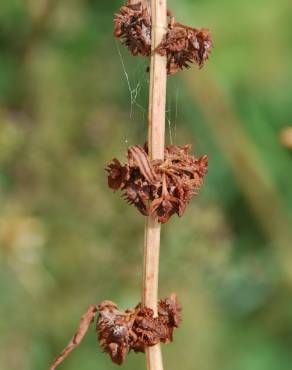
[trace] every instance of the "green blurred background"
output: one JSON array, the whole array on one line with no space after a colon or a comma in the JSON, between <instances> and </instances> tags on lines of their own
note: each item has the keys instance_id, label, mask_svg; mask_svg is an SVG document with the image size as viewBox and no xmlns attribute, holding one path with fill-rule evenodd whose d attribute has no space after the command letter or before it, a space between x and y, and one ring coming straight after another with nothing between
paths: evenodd
<instances>
[{"instance_id":1,"label":"green blurred background","mask_svg":"<svg viewBox=\"0 0 292 370\"><path fill-rule=\"evenodd\" d=\"M70 338L88 304L111 298L124 308L137 304L140 299L141 272L144 218L107 188L104 166L112 157L124 158L128 145L145 142L147 127L147 101L148 89L147 60L131 57L126 49L112 38L113 14L123 4L117 0L1 0L0 11L0 322L0 370L45 370ZM219 1L171 0L169 5L179 21L199 27L210 27L214 37L214 51L204 70L198 71L196 67L169 78L167 110L167 140L180 144L193 143L196 155L208 154L210 163L205 185L182 219L175 217L163 228L161 258L160 297L176 290L184 307L182 328L175 334L175 343L163 347L165 370L289 370L292 362L292 151L281 144L280 136L283 129L292 125L292 0L223 0ZM83 343L60 368L66 370L116 369L107 356L99 351L93 327ZM144 356L131 354L122 369L145 369Z\"/></svg>"}]
</instances>

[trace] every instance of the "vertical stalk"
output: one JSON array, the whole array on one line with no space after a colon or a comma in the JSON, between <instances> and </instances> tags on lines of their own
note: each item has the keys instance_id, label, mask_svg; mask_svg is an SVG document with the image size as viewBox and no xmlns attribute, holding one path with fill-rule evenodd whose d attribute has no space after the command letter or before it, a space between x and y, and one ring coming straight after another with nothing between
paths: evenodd
<instances>
[{"instance_id":1,"label":"vertical stalk","mask_svg":"<svg viewBox=\"0 0 292 370\"><path fill-rule=\"evenodd\" d=\"M167 9L166 0L151 0L152 26L152 52L150 70L149 112L148 118L149 122L148 133L148 139L149 155L151 159L164 159L165 125L166 87L167 76L166 69L166 59L154 51L161 41L167 29ZM159 268L160 236L161 226L155 218L151 215L146 218L145 231L144 254L143 281L142 304L154 310L154 314L157 315L158 288ZM163 370L163 366L160 345L146 348L147 370Z\"/></svg>"}]
</instances>

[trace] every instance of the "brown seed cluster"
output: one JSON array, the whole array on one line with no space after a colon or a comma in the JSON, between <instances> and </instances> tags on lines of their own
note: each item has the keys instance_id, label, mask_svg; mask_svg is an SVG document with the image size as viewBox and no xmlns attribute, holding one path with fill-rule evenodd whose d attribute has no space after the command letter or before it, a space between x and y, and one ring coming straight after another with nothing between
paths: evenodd
<instances>
[{"instance_id":1,"label":"brown seed cluster","mask_svg":"<svg viewBox=\"0 0 292 370\"><path fill-rule=\"evenodd\" d=\"M98 307L99 314L97 322L97 329L99 342L103 351L109 354L113 362L119 365L123 363L127 354L132 350L136 352L145 352L145 347L155 345L160 342L165 343L171 342L173 338L173 330L179 326L181 319L181 308L177 301L176 295L174 294L169 298L162 300L158 303L158 316L154 318L154 313L152 309L139 305L135 308L124 311L119 310L116 304L110 301L103 301Z\"/></svg>"},{"instance_id":2,"label":"brown seed cluster","mask_svg":"<svg viewBox=\"0 0 292 370\"><path fill-rule=\"evenodd\" d=\"M199 68L203 67L204 63L208 58L212 48L212 39L209 30L205 28L197 29L175 22L175 17L168 12L169 18L168 29L162 41L156 50L160 55L167 56L167 70L168 74L172 75L185 68L189 68L191 63L197 64ZM114 33L115 37L122 38L124 43L129 49L134 56L144 56L149 57L151 54L151 13L147 0L142 0L139 2L128 1L119 11L115 16L114 21L115 28Z\"/></svg>"},{"instance_id":3,"label":"brown seed cluster","mask_svg":"<svg viewBox=\"0 0 292 370\"><path fill-rule=\"evenodd\" d=\"M129 0L119 11L115 16L114 21L114 36L118 38L122 38L123 42L129 49L133 56L150 56L151 52L151 19L149 7L147 2L143 1L136 3L132 4Z\"/></svg>"},{"instance_id":4,"label":"brown seed cluster","mask_svg":"<svg viewBox=\"0 0 292 370\"><path fill-rule=\"evenodd\" d=\"M179 326L181 319L181 306L178 304L176 294L172 294L170 297L162 300L158 303L158 316L154 317L154 313L152 309L139 305L133 309L129 309L125 311L120 311L115 303L111 301L104 301L97 305L90 305L87 310L82 316L77 330L65 348L57 357L50 368L50 370L55 370L70 354L82 341L90 326L94 321L97 312L99 313L96 324L96 328L100 345L103 351L109 354L113 362L117 364L122 364L127 354L131 350L138 352L144 352L146 346L152 346L160 342L165 343L173 342L173 330Z\"/></svg>"},{"instance_id":5,"label":"brown seed cluster","mask_svg":"<svg viewBox=\"0 0 292 370\"><path fill-rule=\"evenodd\" d=\"M212 47L212 42L211 35L208 29L204 28L199 29L188 27L179 23L171 24L167 33L161 43L157 48L157 52L162 55L167 57L167 66L168 74L172 75L185 68L189 68L191 63L195 63L201 68L203 67L204 63L209 57Z\"/></svg>"},{"instance_id":6,"label":"brown seed cluster","mask_svg":"<svg viewBox=\"0 0 292 370\"><path fill-rule=\"evenodd\" d=\"M203 179L207 172L208 166L208 157L204 156L197 158L190 154L191 145L187 145L182 147L173 145L165 148L165 160L149 160L147 146L143 147L136 145L128 148L127 164L121 164L117 159L113 159L109 164L106 169L108 173L108 184L111 189L115 190L122 189L123 196L128 203L134 205L143 215L147 216L150 214L156 217L160 223L166 223L173 214L182 216L190 200L196 195L198 190L203 184Z\"/></svg>"}]
</instances>

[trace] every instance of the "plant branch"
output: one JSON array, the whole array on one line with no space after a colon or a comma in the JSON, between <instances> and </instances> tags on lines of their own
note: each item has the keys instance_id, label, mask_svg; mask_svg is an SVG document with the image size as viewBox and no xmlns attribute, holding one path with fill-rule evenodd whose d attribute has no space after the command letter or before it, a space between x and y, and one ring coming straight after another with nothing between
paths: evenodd
<instances>
[{"instance_id":1,"label":"plant branch","mask_svg":"<svg viewBox=\"0 0 292 370\"><path fill-rule=\"evenodd\" d=\"M166 86L167 77L166 66L166 57L158 54L154 51L161 41L167 29L167 9L166 0L151 0L152 26L152 47L150 71L149 111L148 143L150 159L164 159L165 125ZM155 315L157 315L158 287L159 267L160 236L161 226L155 217L149 215L146 220L145 230L143 281L142 300L142 304L154 310ZM146 348L147 370L163 370L162 358L161 354L160 345Z\"/></svg>"}]
</instances>

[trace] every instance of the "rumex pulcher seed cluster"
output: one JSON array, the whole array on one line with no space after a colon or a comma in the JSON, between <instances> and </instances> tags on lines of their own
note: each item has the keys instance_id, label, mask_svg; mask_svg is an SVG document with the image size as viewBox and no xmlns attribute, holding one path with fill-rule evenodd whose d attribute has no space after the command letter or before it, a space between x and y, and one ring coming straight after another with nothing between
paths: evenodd
<instances>
[{"instance_id":1,"label":"rumex pulcher seed cluster","mask_svg":"<svg viewBox=\"0 0 292 370\"><path fill-rule=\"evenodd\" d=\"M97 325L98 339L102 350L110 355L113 362L119 365L123 363L127 354L132 350L135 352L145 352L145 347L155 345L160 342L165 343L170 343L173 339L173 330L179 326L181 319L181 308L177 301L175 293L171 297L161 300L158 304L158 316L154 317L154 313L152 309L139 305L132 309L128 309L124 311L119 310L116 304L110 301L104 301L100 303L98 307L99 315L97 321Z\"/></svg>"},{"instance_id":2,"label":"rumex pulcher seed cluster","mask_svg":"<svg viewBox=\"0 0 292 370\"><path fill-rule=\"evenodd\" d=\"M85 313L81 316L79 327L68 344L56 359L49 370L54 370L69 356L73 349L80 345L91 324L95 321L96 314L98 313L96 324L96 331L98 336L98 340L102 351L109 354L113 362L119 365L123 363L128 353L132 350L135 352L145 352L145 348L160 343L167 343L172 342L174 329L178 327L181 321L181 307L178 302L176 294L174 292L169 298L163 299L158 302L156 317L152 309L139 304L134 308L121 311L115 303L107 300L103 301L98 305L90 305Z\"/></svg>"},{"instance_id":3,"label":"rumex pulcher seed cluster","mask_svg":"<svg viewBox=\"0 0 292 370\"><path fill-rule=\"evenodd\" d=\"M106 169L108 173L108 184L111 189L115 190L122 189L123 196L128 203L134 205L142 214L146 216L150 214L156 216L159 222L166 223L173 214L182 216L189 202L197 193L198 189L202 186L204 177L207 172L208 166L208 157L204 156L197 158L190 154L191 145L187 145L183 147L174 145L166 147L164 160L150 160L147 151L147 146L143 147L136 145L128 148L127 164L121 164L119 160L115 158L109 164Z\"/></svg>"},{"instance_id":4,"label":"rumex pulcher seed cluster","mask_svg":"<svg viewBox=\"0 0 292 370\"><path fill-rule=\"evenodd\" d=\"M114 36L118 38L122 38L123 42L129 49L133 56L150 56L151 52L151 19L150 10L148 5L146 2L143 6L142 1L141 3L133 4L127 3L126 5L122 6L120 10L115 16L114 22L115 26L114 32Z\"/></svg>"},{"instance_id":5,"label":"rumex pulcher seed cluster","mask_svg":"<svg viewBox=\"0 0 292 370\"><path fill-rule=\"evenodd\" d=\"M208 29L203 28L199 29L192 28L178 23L175 23L170 25L167 33L161 43L157 48L157 52L162 55L167 57L167 66L168 74L174 74L184 68L189 68L191 63L195 63L201 68L203 67L204 63L208 58L212 47L212 43L211 36Z\"/></svg>"},{"instance_id":6,"label":"rumex pulcher seed cluster","mask_svg":"<svg viewBox=\"0 0 292 370\"><path fill-rule=\"evenodd\" d=\"M208 58L212 48L212 39L209 30L205 28L196 29L176 22L174 16L168 12L169 17L168 28L166 33L162 41L158 46L155 51L164 56L167 56L167 70L168 74L172 75L185 68L189 68L191 63L197 64L199 68L203 67L204 63ZM129 1L116 13L114 20L114 36L122 39L124 44L128 47L132 55L149 57L151 54L151 16L149 6L147 0L142 0L134 4Z\"/></svg>"}]
</instances>

